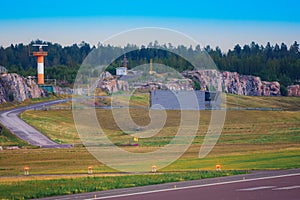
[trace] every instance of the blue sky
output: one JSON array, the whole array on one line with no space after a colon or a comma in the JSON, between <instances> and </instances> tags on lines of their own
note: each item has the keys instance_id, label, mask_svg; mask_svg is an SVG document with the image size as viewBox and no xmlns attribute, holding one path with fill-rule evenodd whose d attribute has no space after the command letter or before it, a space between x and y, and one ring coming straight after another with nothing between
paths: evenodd
<instances>
[{"instance_id":1,"label":"blue sky","mask_svg":"<svg viewBox=\"0 0 300 200\"><path fill-rule=\"evenodd\" d=\"M162 27L174 29L182 32L194 38L202 45L220 46L224 50L231 48L237 43L244 44L254 41L264 45L269 41L272 43L279 43L284 42L289 45L296 40L299 42L300 36L300 1L295 0L275 1L263 0L241 1L227 1L223 0L207 1L175 1L177 0L170 1L154 0L150 1L134 0L121 1L117 0L112 1L80 0L46 0L42 1L38 0L24 1L23 0L7 1L1 1L0 24L1 29L0 34L0 45L4 46L21 42L27 43L38 38L44 40L60 43L64 45L69 45L74 43L78 43L83 40L93 44L104 40L113 34L129 29L148 26Z\"/></svg>"}]
</instances>

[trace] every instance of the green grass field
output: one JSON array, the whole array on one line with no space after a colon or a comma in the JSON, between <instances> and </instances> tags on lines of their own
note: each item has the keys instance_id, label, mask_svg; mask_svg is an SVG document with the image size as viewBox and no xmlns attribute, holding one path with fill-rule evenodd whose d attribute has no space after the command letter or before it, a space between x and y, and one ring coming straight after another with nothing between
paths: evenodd
<instances>
[{"instance_id":1,"label":"green grass field","mask_svg":"<svg viewBox=\"0 0 300 200\"><path fill-rule=\"evenodd\" d=\"M199 129L193 143L188 150L178 161L167 167L162 171L192 170L194 169L213 170L216 163L222 163L226 169L271 169L300 167L299 155L300 151L300 114L299 110L300 98L294 97L252 97L231 95L227 95L227 101L228 107L251 108L279 108L283 110L279 111L241 110L231 110L227 111L225 124L221 136L212 152L205 159L198 159L198 153L200 148L210 120L211 111L201 111ZM70 156L65 159L62 157L60 161L61 166L57 166L53 173L81 173L86 167L79 164L77 170L76 167L61 169L64 166L70 166L72 161L81 163L73 159L83 155L84 159L94 165L99 166L99 172L110 170L100 164L80 146L81 143L76 131L72 116L72 110L62 110L34 111L27 111L22 113L21 117L30 124L34 126L55 141L65 143L77 144L76 148L69 150L61 150L65 156ZM132 152L148 152L159 148L167 144L175 136L180 120L180 111L167 111L168 117L165 127L154 137L139 140L139 147L121 147ZM101 126L111 141L120 146L130 143L133 139L131 136L122 132L114 121L111 110L97 109L97 115ZM51 169L46 169L52 162L51 156L47 152L54 151L52 157L56 155L57 150L44 150L38 149L33 151L31 159L28 159L28 163L32 165L39 165L39 169L33 173L51 173ZM132 108L130 111L132 117L137 124L146 125L149 121L148 110L140 108ZM132 105L147 106L145 99L141 95L133 98ZM33 156L39 152L44 152L46 157L41 163ZM12 166L10 174L17 173L16 169ZM253 157L253 162L247 161L248 157ZM9 173L8 171L2 170L1 174ZM255 157L263 157L259 158L255 162ZM0 163L6 162L2 158Z\"/></svg>"},{"instance_id":2,"label":"green grass field","mask_svg":"<svg viewBox=\"0 0 300 200\"><path fill-rule=\"evenodd\" d=\"M168 173L177 171L190 173L194 171L205 170L214 171L217 163L221 164L223 170L283 169L300 167L300 98L294 97L251 97L227 95L227 106L233 110L227 110L225 124L221 135L216 145L207 157L199 159L198 154L210 121L211 111L200 111L200 120L198 132L190 148L175 162L158 171ZM19 150L8 150L0 151L0 177L13 176L22 177L24 166L30 166L30 174L34 175L45 174L70 174L76 182L79 174L87 174L87 166L93 166L94 173L99 175L104 172L116 172L95 159L82 145L76 131L71 109L50 109L46 110L26 111L20 115L23 119L41 131L51 139L58 142L76 144L74 148L68 149L41 149L29 147L10 134L5 132L0 139L2 145L17 145L25 147ZM155 150L167 144L175 136L180 120L180 111L167 111L168 116L165 127L158 134L153 137L139 140L139 147L123 146L134 140L131 136L122 132L114 121L110 110L97 109L97 115L101 126L112 142L130 152L147 152ZM134 108L130 109L131 116L137 124L146 125L149 121L147 106L147 96L141 95L130 99ZM75 189L81 188L76 185L73 189L63 190L51 188L48 195L55 195L51 191L59 191L63 193L74 193ZM256 110L241 110L245 108L272 108L281 109L276 111ZM0 184L0 188L15 187L11 180ZM38 197L39 192L32 194L15 194L27 197ZM121 97L118 101L122 104L128 97ZM70 107L70 102L61 106ZM46 184L38 181L38 185ZM88 182L94 182L89 177ZM22 185L24 180L17 184ZM81 191L90 191L88 188ZM59 185L63 182L54 183Z\"/></svg>"},{"instance_id":3,"label":"green grass field","mask_svg":"<svg viewBox=\"0 0 300 200\"><path fill-rule=\"evenodd\" d=\"M244 96L229 94L228 93L226 97L227 107L232 108L273 108L282 109L286 111L299 111L300 109L299 104L300 106L300 98L298 97L287 97L259 96Z\"/></svg>"}]
</instances>

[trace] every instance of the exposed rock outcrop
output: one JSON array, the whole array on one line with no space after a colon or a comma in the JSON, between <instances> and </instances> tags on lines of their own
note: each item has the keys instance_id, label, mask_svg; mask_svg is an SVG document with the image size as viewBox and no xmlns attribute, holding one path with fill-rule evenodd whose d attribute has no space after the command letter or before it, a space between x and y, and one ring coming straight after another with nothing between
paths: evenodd
<instances>
[{"instance_id":1,"label":"exposed rock outcrop","mask_svg":"<svg viewBox=\"0 0 300 200\"><path fill-rule=\"evenodd\" d=\"M132 87L139 90L150 91L158 89L166 90L181 91L186 91L193 90L193 85L192 80L185 78L180 78L182 79L176 78L171 78L167 80L169 81L164 82L160 80L155 81L151 81L139 82L132 84Z\"/></svg>"},{"instance_id":2,"label":"exposed rock outcrop","mask_svg":"<svg viewBox=\"0 0 300 200\"><path fill-rule=\"evenodd\" d=\"M101 72L100 78L97 85L97 88L100 88L108 93L112 93L117 92L120 90L127 91L129 91L129 85L127 81L121 80L118 79L114 77L108 72L103 72L102 74Z\"/></svg>"},{"instance_id":3,"label":"exposed rock outcrop","mask_svg":"<svg viewBox=\"0 0 300 200\"><path fill-rule=\"evenodd\" d=\"M241 75L236 72L230 72L226 71L222 72L215 70L199 70L197 71L187 71L182 73L182 75L187 78L177 79L170 79L166 82L158 81L140 81L132 83L131 82L130 87L137 89L150 91L151 90L159 89L182 90L191 90L193 86L193 80L199 82L201 90L222 91L228 93L251 96L280 96L280 84L277 82L272 82L262 81L260 77L249 75ZM110 93L114 92L118 92L119 90L128 91L129 89L129 83L125 80L121 80L113 76L109 72L105 72L101 74L100 79L98 83L98 87ZM300 90L299 86L289 86L289 96L295 96L300 95ZM127 79L130 79L129 75Z\"/></svg>"},{"instance_id":4,"label":"exposed rock outcrop","mask_svg":"<svg viewBox=\"0 0 300 200\"><path fill-rule=\"evenodd\" d=\"M300 85L292 85L287 87L288 91L288 96L300 96Z\"/></svg>"},{"instance_id":5,"label":"exposed rock outcrop","mask_svg":"<svg viewBox=\"0 0 300 200\"><path fill-rule=\"evenodd\" d=\"M261 81L260 77L248 75L239 75L238 73L234 72L229 72L225 71L224 73L223 71L223 80L225 88L225 92L230 93L242 95L255 96L279 96L280 94L280 84L277 82L273 82Z\"/></svg>"},{"instance_id":6,"label":"exposed rock outcrop","mask_svg":"<svg viewBox=\"0 0 300 200\"><path fill-rule=\"evenodd\" d=\"M53 86L53 92L56 94L66 94L64 95L68 94L66 95L70 94L73 94L73 89L67 87L61 88L63 87Z\"/></svg>"},{"instance_id":7,"label":"exposed rock outcrop","mask_svg":"<svg viewBox=\"0 0 300 200\"><path fill-rule=\"evenodd\" d=\"M140 80L139 78L140 76L136 74L132 75L127 75L125 79L125 77L118 78L113 76L108 72L105 72L101 73L100 78L97 85L97 88L100 88L105 91L109 93L112 93L120 91L129 91L129 86L131 89L135 89L141 91L149 91L157 89L166 89L179 91L180 90L193 90L193 85L192 80L182 77L184 78L168 78L167 82L165 79L153 78L156 80ZM142 76L142 72L140 75Z\"/></svg>"},{"instance_id":8,"label":"exposed rock outcrop","mask_svg":"<svg viewBox=\"0 0 300 200\"><path fill-rule=\"evenodd\" d=\"M273 82L261 81L260 77L249 75L240 75L236 72L227 72L229 71L220 72L216 70L200 70L198 71L188 71L183 73L183 75L199 82L201 86L201 89L205 90L205 89L221 91L228 93L236 94L240 95L257 96L280 96L280 84L277 82Z\"/></svg>"},{"instance_id":9,"label":"exposed rock outcrop","mask_svg":"<svg viewBox=\"0 0 300 200\"><path fill-rule=\"evenodd\" d=\"M9 73L7 74L5 73L0 75L0 103L8 102L9 101L18 101L20 102L26 100L24 99L33 98L38 98L44 96L46 96L46 92L38 87L34 80L30 79L27 79L15 73Z\"/></svg>"}]
</instances>

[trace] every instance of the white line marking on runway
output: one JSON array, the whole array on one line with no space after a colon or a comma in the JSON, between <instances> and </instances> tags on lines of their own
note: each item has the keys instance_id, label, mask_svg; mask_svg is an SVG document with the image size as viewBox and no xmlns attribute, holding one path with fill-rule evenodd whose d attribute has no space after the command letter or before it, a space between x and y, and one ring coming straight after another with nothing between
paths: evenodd
<instances>
[{"instance_id":1,"label":"white line marking on runway","mask_svg":"<svg viewBox=\"0 0 300 200\"><path fill-rule=\"evenodd\" d=\"M258 187L248 188L241 189L237 189L237 191L251 191L260 190L272 188L277 187L275 186L262 186Z\"/></svg>"},{"instance_id":2,"label":"white line marking on runway","mask_svg":"<svg viewBox=\"0 0 300 200\"><path fill-rule=\"evenodd\" d=\"M294 186L290 186L277 188L271 189L274 190L289 190L296 189L300 188L300 186L298 185Z\"/></svg>"},{"instance_id":3,"label":"white line marking on runway","mask_svg":"<svg viewBox=\"0 0 300 200\"><path fill-rule=\"evenodd\" d=\"M162 192L179 190L197 188L211 186L222 185L234 183L247 182L260 180L269 179L279 178L295 176L299 176L300 174L300 173L297 173L293 174L289 174L273 176L256 178L249 179L245 179L233 181L223 182L214 183L201 185L197 185L181 187L164 189L148 191L131 193L123 194L108 196L101 197L95 198L89 198L85 200L93 200L97 199L98 200L103 199L107 199L119 197L131 196L144 194L148 194Z\"/></svg>"}]
</instances>

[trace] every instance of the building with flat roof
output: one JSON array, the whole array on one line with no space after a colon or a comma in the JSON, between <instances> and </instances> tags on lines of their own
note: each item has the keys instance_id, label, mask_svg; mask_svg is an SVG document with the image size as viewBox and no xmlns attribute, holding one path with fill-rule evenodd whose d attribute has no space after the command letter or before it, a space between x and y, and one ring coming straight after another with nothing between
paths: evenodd
<instances>
[{"instance_id":1,"label":"building with flat roof","mask_svg":"<svg viewBox=\"0 0 300 200\"><path fill-rule=\"evenodd\" d=\"M201 90L187 91L157 90L152 90L150 93L150 109L181 110L202 110L221 109L221 93L216 91L199 91ZM196 96L197 103L191 101L195 99Z\"/></svg>"}]
</instances>

